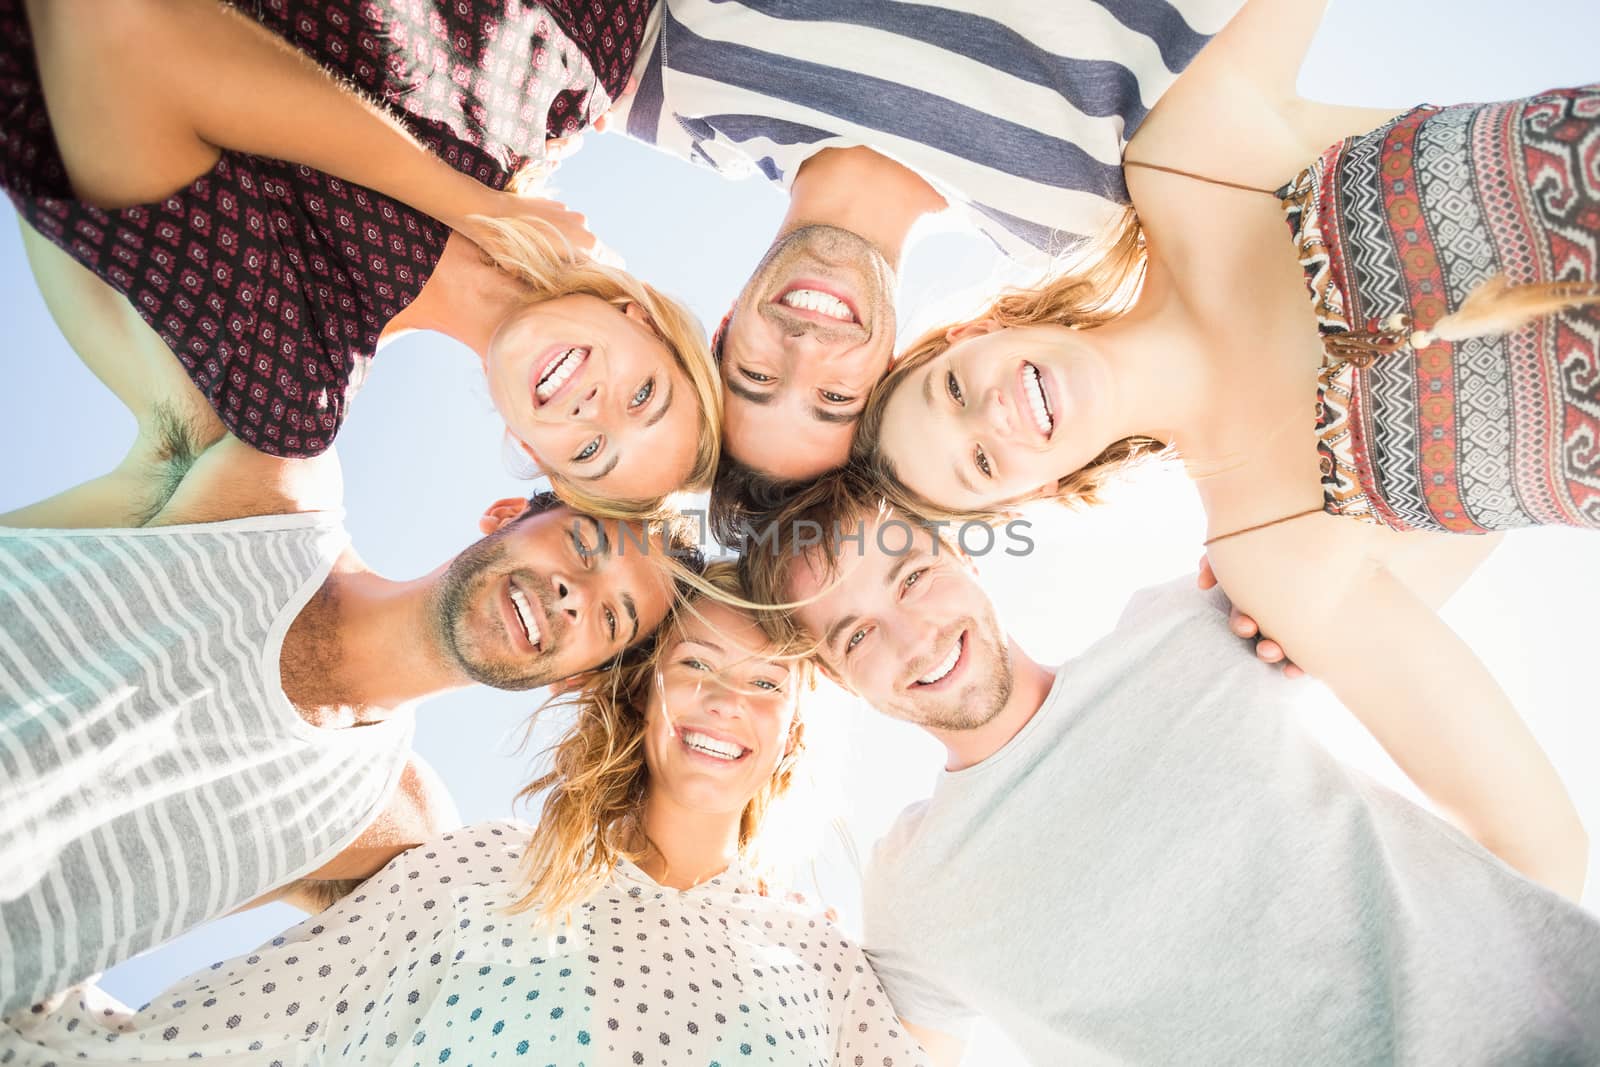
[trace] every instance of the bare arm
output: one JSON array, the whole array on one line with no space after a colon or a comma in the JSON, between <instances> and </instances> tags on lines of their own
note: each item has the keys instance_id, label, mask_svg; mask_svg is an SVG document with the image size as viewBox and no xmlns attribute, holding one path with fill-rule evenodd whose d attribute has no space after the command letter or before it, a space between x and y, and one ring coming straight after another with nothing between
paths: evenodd
<instances>
[{"instance_id":1,"label":"bare arm","mask_svg":"<svg viewBox=\"0 0 1600 1067\"><path fill-rule=\"evenodd\" d=\"M925 1051L934 1067L959 1067L965 1051L965 1046L962 1040L945 1032L919 1026L911 1023L902 1017L900 1021L903 1026Z\"/></svg>"},{"instance_id":2,"label":"bare arm","mask_svg":"<svg viewBox=\"0 0 1600 1067\"><path fill-rule=\"evenodd\" d=\"M160 509L195 456L226 433L215 413L162 340L117 292L25 223L20 228L30 267L52 317L81 360L127 407L136 422L136 437L125 457L110 472L32 505L0 515L0 525L39 528L131 527L141 525Z\"/></svg>"},{"instance_id":3,"label":"bare arm","mask_svg":"<svg viewBox=\"0 0 1600 1067\"><path fill-rule=\"evenodd\" d=\"M1352 108L1305 101L1295 88L1301 66L1327 9L1326 0L1249 0L1223 29L1216 35L1151 112L1130 143L1126 156L1130 160L1175 167L1201 175L1271 189L1294 175L1328 145L1350 135L1364 132L1391 118L1397 109ZM1143 214L1157 196L1134 197Z\"/></svg>"},{"instance_id":4,"label":"bare arm","mask_svg":"<svg viewBox=\"0 0 1600 1067\"><path fill-rule=\"evenodd\" d=\"M420 756L413 754L385 808L357 839L317 870L249 902L238 910L242 911L273 902L286 903L312 914L326 909L364 882L399 854L461 825L459 815L442 779Z\"/></svg>"},{"instance_id":5,"label":"bare arm","mask_svg":"<svg viewBox=\"0 0 1600 1067\"><path fill-rule=\"evenodd\" d=\"M211 168L222 148L297 162L373 188L470 235L472 215L533 214L546 218L580 249L593 245L579 218L557 204L496 193L432 155L390 113L343 86L309 58L258 25L211 0L119 0L114 5L91 0L30 0L28 7L50 118L76 192L86 200L110 208L159 200Z\"/></svg>"},{"instance_id":6,"label":"bare arm","mask_svg":"<svg viewBox=\"0 0 1600 1067\"><path fill-rule=\"evenodd\" d=\"M1438 616L1433 609L1336 525L1343 520L1317 515L1213 546L1211 559L1224 588L1281 643L1288 655L1325 683L1378 740L1401 768L1447 817L1491 851L1529 877L1575 899L1581 893L1587 865L1587 837L1564 785L1507 696L1466 644Z\"/></svg>"},{"instance_id":7,"label":"bare arm","mask_svg":"<svg viewBox=\"0 0 1600 1067\"><path fill-rule=\"evenodd\" d=\"M1474 536L1417 531L1404 533L1386 530L1374 532L1374 542L1385 568L1424 603L1437 610L1447 602L1476 569L1504 541L1502 533ZM1261 630L1253 618L1243 613L1235 605L1230 608L1230 627L1243 639L1256 639L1256 655L1266 663L1283 663L1287 677L1295 677L1304 673L1300 667L1287 659L1279 643ZM1210 589L1217 584L1208 556L1202 555L1197 580L1200 589Z\"/></svg>"},{"instance_id":8,"label":"bare arm","mask_svg":"<svg viewBox=\"0 0 1600 1067\"><path fill-rule=\"evenodd\" d=\"M459 814L443 780L421 757L413 753L386 807L359 837L331 860L306 877L315 880L364 879L374 874L400 853L424 843L460 825Z\"/></svg>"}]
</instances>

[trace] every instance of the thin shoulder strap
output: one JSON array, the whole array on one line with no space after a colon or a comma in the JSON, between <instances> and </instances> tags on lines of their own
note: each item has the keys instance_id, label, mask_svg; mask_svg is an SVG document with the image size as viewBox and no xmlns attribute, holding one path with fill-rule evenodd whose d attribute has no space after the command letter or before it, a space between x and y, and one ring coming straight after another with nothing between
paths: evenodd
<instances>
[{"instance_id":1,"label":"thin shoulder strap","mask_svg":"<svg viewBox=\"0 0 1600 1067\"><path fill-rule=\"evenodd\" d=\"M1276 191L1210 177L1175 168L1149 163L1124 159L1123 165L1125 168L1138 167L1175 175L1210 184L1251 192L1260 193L1277 199Z\"/></svg>"},{"instance_id":2,"label":"thin shoulder strap","mask_svg":"<svg viewBox=\"0 0 1600 1067\"><path fill-rule=\"evenodd\" d=\"M1275 519L1216 536L1205 541L1202 547L1208 547L1221 541L1244 534L1252 532L1321 512L1325 509L1320 506Z\"/></svg>"}]
</instances>

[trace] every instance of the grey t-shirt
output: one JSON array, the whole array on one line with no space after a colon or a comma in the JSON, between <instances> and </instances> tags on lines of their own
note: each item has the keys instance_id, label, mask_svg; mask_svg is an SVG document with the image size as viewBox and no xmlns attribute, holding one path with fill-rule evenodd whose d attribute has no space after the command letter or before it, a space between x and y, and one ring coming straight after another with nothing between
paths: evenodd
<instances>
[{"instance_id":1,"label":"grey t-shirt","mask_svg":"<svg viewBox=\"0 0 1600 1067\"><path fill-rule=\"evenodd\" d=\"M1562 898L1525 880L1445 823L1334 760L1288 716L1291 686L1228 632L1222 598L1198 593L1189 579L1140 594L1111 635L1062 668L1040 711L1004 749L974 767L943 775L931 797L907 810L877 849L865 889L867 950L899 1013L913 1023L962 1034L972 1015L988 1015L1038 1064L1554 1064L1600 1064L1600 922Z\"/></svg>"}]
</instances>

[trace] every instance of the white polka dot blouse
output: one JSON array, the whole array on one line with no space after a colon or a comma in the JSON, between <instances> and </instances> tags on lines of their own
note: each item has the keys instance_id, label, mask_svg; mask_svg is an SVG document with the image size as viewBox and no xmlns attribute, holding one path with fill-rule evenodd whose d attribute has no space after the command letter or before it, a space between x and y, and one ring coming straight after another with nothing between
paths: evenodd
<instances>
[{"instance_id":1,"label":"white polka dot blouse","mask_svg":"<svg viewBox=\"0 0 1600 1067\"><path fill-rule=\"evenodd\" d=\"M532 915L507 912L523 884L521 857L530 832L525 824L503 821L468 827L400 856L351 895L249 954L194 974L135 1013L93 986L71 991L57 1003L16 1014L0 1028L0 1059L9 1064L146 1062L218 1057L231 1065L348 1064L477 1064L499 1061L568 1067L757 1067L904 1067L928 1062L901 1024L860 949L824 919L777 895L762 895L748 873L736 868L689 891L664 888L625 860L564 933L537 932Z\"/></svg>"}]
</instances>

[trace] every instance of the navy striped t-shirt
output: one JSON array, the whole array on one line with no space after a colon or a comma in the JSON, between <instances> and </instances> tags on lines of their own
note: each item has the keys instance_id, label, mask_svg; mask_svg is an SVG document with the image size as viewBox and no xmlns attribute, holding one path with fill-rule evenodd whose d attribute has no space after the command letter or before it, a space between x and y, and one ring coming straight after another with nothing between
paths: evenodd
<instances>
[{"instance_id":1,"label":"navy striped t-shirt","mask_svg":"<svg viewBox=\"0 0 1600 1067\"><path fill-rule=\"evenodd\" d=\"M1119 164L1123 147L1155 102L1240 6L1243 0L996 0L917 3L888 0L663 0L641 47L637 94L619 103L616 120L631 136L732 177L756 172L787 187L805 159L824 149L867 145L916 171L1012 258L1034 266L1105 224L1128 197Z\"/></svg>"}]
</instances>

